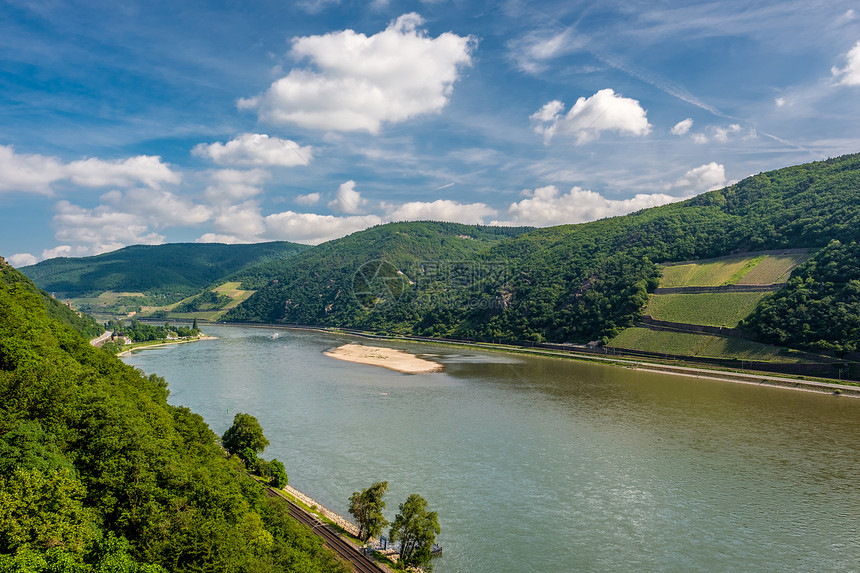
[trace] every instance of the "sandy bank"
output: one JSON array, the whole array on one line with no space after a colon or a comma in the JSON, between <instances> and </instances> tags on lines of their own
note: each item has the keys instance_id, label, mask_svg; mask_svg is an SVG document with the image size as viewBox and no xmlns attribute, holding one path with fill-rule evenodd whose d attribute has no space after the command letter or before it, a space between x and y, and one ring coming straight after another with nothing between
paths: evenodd
<instances>
[{"instance_id":1,"label":"sandy bank","mask_svg":"<svg viewBox=\"0 0 860 573\"><path fill-rule=\"evenodd\" d=\"M396 349L368 346L350 343L324 353L327 356L346 361L382 367L404 373L414 374L435 372L442 369L442 365Z\"/></svg>"}]
</instances>

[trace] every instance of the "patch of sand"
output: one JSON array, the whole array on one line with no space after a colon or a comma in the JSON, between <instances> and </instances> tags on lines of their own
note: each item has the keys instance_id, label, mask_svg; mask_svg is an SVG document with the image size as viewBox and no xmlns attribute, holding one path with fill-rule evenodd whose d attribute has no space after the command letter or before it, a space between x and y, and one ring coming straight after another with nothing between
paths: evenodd
<instances>
[{"instance_id":1,"label":"patch of sand","mask_svg":"<svg viewBox=\"0 0 860 573\"><path fill-rule=\"evenodd\" d=\"M414 374L436 372L443 368L441 364L427 360L403 351L394 349L361 345L351 343L323 353L327 356L346 361L378 366L404 373Z\"/></svg>"}]
</instances>

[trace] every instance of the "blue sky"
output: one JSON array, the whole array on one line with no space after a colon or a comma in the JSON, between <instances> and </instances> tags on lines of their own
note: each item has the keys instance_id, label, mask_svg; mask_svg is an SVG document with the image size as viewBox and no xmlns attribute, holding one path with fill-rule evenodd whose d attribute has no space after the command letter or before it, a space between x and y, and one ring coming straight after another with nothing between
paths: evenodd
<instances>
[{"instance_id":1,"label":"blue sky","mask_svg":"<svg viewBox=\"0 0 860 573\"><path fill-rule=\"evenodd\" d=\"M718 2L432 1L175 2L63 2L0 1L0 253L18 267L55 256L91 255L138 243L295 241L314 244L388 221L430 219L476 223L544 226L593 220L685 198L762 171L860 151L860 8L849 2L722 0Z\"/></svg>"}]
</instances>

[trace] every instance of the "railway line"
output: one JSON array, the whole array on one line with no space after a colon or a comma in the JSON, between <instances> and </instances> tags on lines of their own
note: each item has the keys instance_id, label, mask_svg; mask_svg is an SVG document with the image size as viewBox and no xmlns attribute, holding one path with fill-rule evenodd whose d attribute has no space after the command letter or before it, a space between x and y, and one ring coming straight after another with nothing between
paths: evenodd
<instances>
[{"instance_id":1,"label":"railway line","mask_svg":"<svg viewBox=\"0 0 860 573\"><path fill-rule=\"evenodd\" d=\"M358 573L391 573L388 569L381 567L366 557L351 544L343 539L337 532L332 530L328 524L322 521L316 516L307 512L298 505L274 488L268 487L265 493L270 497L278 497L288 504L291 515L298 521L307 526L317 535L323 538L325 544L343 559L349 563L353 570Z\"/></svg>"}]
</instances>

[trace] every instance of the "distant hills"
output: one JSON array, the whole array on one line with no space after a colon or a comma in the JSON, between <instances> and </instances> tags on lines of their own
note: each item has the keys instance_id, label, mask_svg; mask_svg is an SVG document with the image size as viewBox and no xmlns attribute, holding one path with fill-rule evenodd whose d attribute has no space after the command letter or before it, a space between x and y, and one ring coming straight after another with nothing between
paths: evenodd
<instances>
[{"instance_id":1,"label":"distant hills","mask_svg":"<svg viewBox=\"0 0 860 573\"><path fill-rule=\"evenodd\" d=\"M137 245L90 257L71 258L63 257L46 260L31 266L22 267L18 270L29 277L42 289L63 298L95 297L107 291L133 293L139 293L163 304L176 301L195 293L212 282L248 266L288 258L309 248L305 245L287 242L271 242L267 243L238 245L190 243L156 245Z\"/></svg>"},{"instance_id":2,"label":"distant hills","mask_svg":"<svg viewBox=\"0 0 860 573\"><path fill-rule=\"evenodd\" d=\"M811 249L808 260L796 270L781 290L762 299L741 327L756 333L764 341L839 352L856 350L860 319L858 248L860 237L860 153L758 174L728 187L681 202L595 222L538 229L489 227L430 222L395 223L378 226L303 251L301 247L248 264L234 263L195 272L194 265L175 265L164 279L148 277L150 290L170 291L176 285L214 285L228 279L255 293L219 318L226 321L304 324L365 329L378 332L510 342L607 342L639 320L663 273L658 263L714 258L736 253L795 248ZM115 283L111 265L50 275L37 266L22 269L42 288L64 292L110 288L144 289L133 281ZM130 269L142 269L132 248L116 252ZM165 245L192 258L198 245ZM39 263L47 269L61 269L60 262Z\"/></svg>"}]
</instances>

